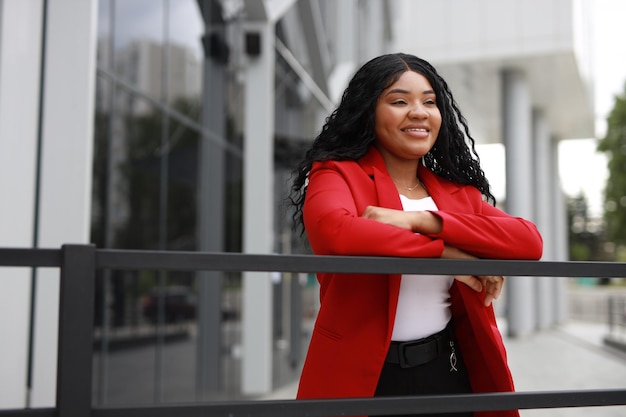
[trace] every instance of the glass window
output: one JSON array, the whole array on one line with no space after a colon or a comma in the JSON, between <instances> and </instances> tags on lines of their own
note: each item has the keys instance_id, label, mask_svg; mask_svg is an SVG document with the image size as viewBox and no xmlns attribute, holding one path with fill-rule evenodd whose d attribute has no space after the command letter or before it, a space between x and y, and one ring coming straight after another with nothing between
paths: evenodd
<instances>
[{"instance_id":1,"label":"glass window","mask_svg":"<svg viewBox=\"0 0 626 417\"><path fill-rule=\"evenodd\" d=\"M225 244L228 250L240 250L241 198L241 153L236 151L241 145L233 131L205 124L221 122L215 118L202 122L204 52L202 46L204 22L197 0L99 0L96 105L94 140L92 219L92 242L102 248L198 251L199 193L199 172L202 141L223 141L236 144L225 153L224 181L227 185L221 201L225 208ZM166 271L103 271L98 277L96 293L94 367L94 403L99 404L131 404L196 400L196 378L197 320L196 313L198 280L195 272ZM207 90L207 105L226 107L224 97L213 98ZM230 287L238 288L238 273L224 278Z\"/></svg>"}]
</instances>

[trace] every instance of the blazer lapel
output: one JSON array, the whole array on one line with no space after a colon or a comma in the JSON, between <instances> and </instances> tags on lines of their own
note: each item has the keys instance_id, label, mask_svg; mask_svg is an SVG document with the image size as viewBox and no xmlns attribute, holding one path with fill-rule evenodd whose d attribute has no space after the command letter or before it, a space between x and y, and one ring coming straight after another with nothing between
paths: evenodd
<instances>
[{"instance_id":1,"label":"blazer lapel","mask_svg":"<svg viewBox=\"0 0 626 417\"><path fill-rule=\"evenodd\" d=\"M378 206L382 207L402 210L402 205L394 183L388 173L382 156L376 148L372 146L366 155L359 160L359 164L368 175L373 178L377 195Z\"/></svg>"},{"instance_id":2,"label":"blazer lapel","mask_svg":"<svg viewBox=\"0 0 626 417\"><path fill-rule=\"evenodd\" d=\"M376 167L373 168L375 186L377 194L379 206L381 207L402 210L402 204L394 183L389 175L385 171L383 172Z\"/></svg>"},{"instance_id":3,"label":"blazer lapel","mask_svg":"<svg viewBox=\"0 0 626 417\"><path fill-rule=\"evenodd\" d=\"M418 170L418 176L428 191L428 192L440 210L459 211L466 211L468 203L465 198L461 198L461 194L457 195L462 188L460 186L448 181L444 180L436 175L431 171L420 163Z\"/></svg>"},{"instance_id":4,"label":"blazer lapel","mask_svg":"<svg viewBox=\"0 0 626 417\"><path fill-rule=\"evenodd\" d=\"M361 166L373 179L377 196L378 206L381 207L402 210L402 204L394 183L388 174L382 157L376 148L372 146L369 152L359 162ZM388 301L388 313L387 340L391 340L400 288L401 278L401 274L392 274L388 276L388 292L389 296ZM391 246L395 242L389 242Z\"/></svg>"}]
</instances>

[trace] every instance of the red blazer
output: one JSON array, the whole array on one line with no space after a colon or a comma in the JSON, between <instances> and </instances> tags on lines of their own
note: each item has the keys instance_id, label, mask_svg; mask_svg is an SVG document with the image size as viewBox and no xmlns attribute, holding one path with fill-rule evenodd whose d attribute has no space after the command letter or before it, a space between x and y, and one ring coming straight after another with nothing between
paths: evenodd
<instances>
[{"instance_id":1,"label":"red blazer","mask_svg":"<svg viewBox=\"0 0 626 417\"><path fill-rule=\"evenodd\" d=\"M460 186L439 177L421 165L417 173L439 208L438 215L443 221L443 230L440 234L427 236L360 217L367 205L403 209L397 190L386 170L382 156L373 146L366 156L357 161L327 161L314 164L311 171L303 211L306 231L314 253L321 255L349 255L415 257L440 257L445 243L481 258L514 259L540 259L542 251L542 239L535 226L529 221L511 216L483 201L480 191L471 186ZM319 273L321 304L299 384L298 398L373 397L391 339L400 285L400 275L348 274ZM514 387L507 363L505 350L492 307L483 307L484 295L454 281L450 291L455 330L468 370L474 392L512 391ZM497 414L501 416L518 416L517 411ZM475 413L487 416L495 413Z\"/></svg>"}]
</instances>

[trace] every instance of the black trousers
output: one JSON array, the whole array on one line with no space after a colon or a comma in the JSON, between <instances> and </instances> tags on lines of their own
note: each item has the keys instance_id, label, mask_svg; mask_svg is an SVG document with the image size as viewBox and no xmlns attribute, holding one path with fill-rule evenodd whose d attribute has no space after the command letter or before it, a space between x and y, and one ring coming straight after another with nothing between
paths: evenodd
<instances>
[{"instance_id":1,"label":"black trousers","mask_svg":"<svg viewBox=\"0 0 626 417\"><path fill-rule=\"evenodd\" d=\"M429 363L409 368L402 368L399 364L391 363L385 363L377 385L375 397L392 396L425 395L459 394L472 392L464 362L457 344L455 340L455 352L458 360L455 365L456 371L451 370L450 356L451 352L443 353ZM393 417L472 417L474 412L466 412L462 413L432 414L419 414Z\"/></svg>"}]
</instances>

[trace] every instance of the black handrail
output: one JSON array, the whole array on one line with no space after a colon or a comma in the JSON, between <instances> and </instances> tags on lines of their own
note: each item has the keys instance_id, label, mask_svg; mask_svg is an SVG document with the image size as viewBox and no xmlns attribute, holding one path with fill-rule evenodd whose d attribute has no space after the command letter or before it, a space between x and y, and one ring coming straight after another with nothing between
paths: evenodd
<instances>
[{"instance_id":1,"label":"black handrail","mask_svg":"<svg viewBox=\"0 0 626 417\"><path fill-rule=\"evenodd\" d=\"M0 267L61 267L63 263L62 254L62 250L58 249L35 249L13 248L2 248L0 251Z\"/></svg>"},{"instance_id":2,"label":"black handrail","mask_svg":"<svg viewBox=\"0 0 626 417\"><path fill-rule=\"evenodd\" d=\"M366 273L391 273L452 274L499 275L573 277L614 276L626 276L626 264L610 262L565 262L498 260L445 260L437 258L410 258L346 256L284 255L264 255L233 253L179 252L116 250L97 250L96 263L98 268L133 269L156 269L242 271L313 272Z\"/></svg>"},{"instance_id":3,"label":"black handrail","mask_svg":"<svg viewBox=\"0 0 626 417\"><path fill-rule=\"evenodd\" d=\"M95 274L98 269L141 269L302 272L379 273L412 273L450 275L456 274L573 277L626 276L626 263L594 262L554 262L532 261L419 259L374 257L295 255L265 255L221 253L107 250L97 249L92 245L65 245L60 249L0 249L0 267L59 267L61 272L57 386L57 403L55 408L0 410L0 416L116 417L203 416L262 417L266 416L317 417L337 415L379 415L476 411L626 405L626 389L499 393L462 395L311 400L245 401L134 407L91 407L91 397L93 316Z\"/></svg>"},{"instance_id":4,"label":"black handrail","mask_svg":"<svg viewBox=\"0 0 626 417\"><path fill-rule=\"evenodd\" d=\"M285 255L269 255L234 253L220 253L181 251L115 250L95 249L95 269L104 269L203 270L232 271L301 272L377 273L393 273L448 274L503 275L559 277L599 277L603 276L626 277L626 263L609 262L539 261L498 260L460 260L432 258L410 258L347 256ZM61 249L40 249L0 248L0 267L59 267L63 265Z\"/></svg>"}]
</instances>

